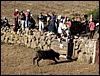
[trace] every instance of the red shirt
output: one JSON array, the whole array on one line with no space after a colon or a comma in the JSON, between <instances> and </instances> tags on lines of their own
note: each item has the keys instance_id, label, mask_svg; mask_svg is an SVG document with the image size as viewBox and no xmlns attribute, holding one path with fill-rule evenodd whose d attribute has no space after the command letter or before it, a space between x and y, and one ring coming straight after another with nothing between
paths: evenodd
<instances>
[{"instance_id":1,"label":"red shirt","mask_svg":"<svg viewBox=\"0 0 100 76\"><path fill-rule=\"evenodd\" d=\"M67 27L71 27L71 21L67 21L66 23Z\"/></svg>"},{"instance_id":2,"label":"red shirt","mask_svg":"<svg viewBox=\"0 0 100 76\"><path fill-rule=\"evenodd\" d=\"M89 27L91 31L94 30L95 26L96 26L94 22L90 22L89 25Z\"/></svg>"},{"instance_id":3,"label":"red shirt","mask_svg":"<svg viewBox=\"0 0 100 76\"><path fill-rule=\"evenodd\" d=\"M18 16L17 17L19 16L19 12L14 12L14 16Z\"/></svg>"}]
</instances>

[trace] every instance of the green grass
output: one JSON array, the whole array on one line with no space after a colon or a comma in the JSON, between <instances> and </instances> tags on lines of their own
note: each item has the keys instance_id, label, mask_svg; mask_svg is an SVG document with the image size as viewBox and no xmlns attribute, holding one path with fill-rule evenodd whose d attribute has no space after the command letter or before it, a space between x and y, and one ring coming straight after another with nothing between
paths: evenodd
<instances>
[{"instance_id":1,"label":"green grass","mask_svg":"<svg viewBox=\"0 0 100 76\"><path fill-rule=\"evenodd\" d=\"M88 12L88 15L92 15L91 14L93 15L93 19L96 20L100 19L99 18L99 8L96 8L95 10Z\"/></svg>"}]
</instances>

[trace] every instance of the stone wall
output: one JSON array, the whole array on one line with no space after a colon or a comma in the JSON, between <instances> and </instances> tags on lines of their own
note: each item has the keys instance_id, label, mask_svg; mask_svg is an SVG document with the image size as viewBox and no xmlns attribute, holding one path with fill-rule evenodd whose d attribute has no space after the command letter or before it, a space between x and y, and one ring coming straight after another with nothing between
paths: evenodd
<instances>
[{"instance_id":1,"label":"stone wall","mask_svg":"<svg viewBox=\"0 0 100 76\"><path fill-rule=\"evenodd\" d=\"M95 59L96 45L97 39L89 39L86 37L79 37L78 39L74 39L74 47L73 52L74 50L73 56L79 59L78 60L78 61L88 63L95 63Z\"/></svg>"},{"instance_id":2,"label":"stone wall","mask_svg":"<svg viewBox=\"0 0 100 76\"><path fill-rule=\"evenodd\" d=\"M39 47L41 47L39 48L46 50L44 49L49 49L51 48L60 53L65 54L67 53L67 46L66 42L63 42L64 45L62 49L60 47L59 49L59 44L60 44L57 40L56 38L55 40L56 36L57 35L51 34L53 35L48 35L48 32L39 32L39 31L35 29L31 30L26 29L26 31L17 30L19 31L17 33L13 32L13 30L6 27L5 28L1 28L1 42L16 44L23 45L27 47L34 48L38 46ZM92 63L94 63L95 59L95 53L96 47L95 49L96 43L97 40L95 39L89 39L86 37L78 37L80 38L75 38L73 42L74 44L73 53L73 57L78 59L79 62Z\"/></svg>"},{"instance_id":3,"label":"stone wall","mask_svg":"<svg viewBox=\"0 0 100 76\"><path fill-rule=\"evenodd\" d=\"M53 39L55 36L54 34L54 36L52 35L46 36L49 34L46 32L42 33L44 32L39 32L39 31L35 29L33 30L27 30L26 28L26 31L17 30L19 31L17 33L13 32L14 31L10 29L6 27L7 28L1 28L1 42L10 43L14 44L13 43L15 44L24 45L27 47L35 48L37 46L41 48L42 49L49 49L51 47L51 43Z\"/></svg>"}]
</instances>

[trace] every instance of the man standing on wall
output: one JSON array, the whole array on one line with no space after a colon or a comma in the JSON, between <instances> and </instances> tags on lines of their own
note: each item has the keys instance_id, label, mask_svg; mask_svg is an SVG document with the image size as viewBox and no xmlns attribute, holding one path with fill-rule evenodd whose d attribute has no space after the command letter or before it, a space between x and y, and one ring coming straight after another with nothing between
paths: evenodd
<instances>
[{"instance_id":1,"label":"man standing on wall","mask_svg":"<svg viewBox=\"0 0 100 76\"><path fill-rule=\"evenodd\" d=\"M66 57L67 59L65 60L72 60L73 50L73 38L70 34L67 38L67 47L68 45L67 49L67 53Z\"/></svg>"}]
</instances>

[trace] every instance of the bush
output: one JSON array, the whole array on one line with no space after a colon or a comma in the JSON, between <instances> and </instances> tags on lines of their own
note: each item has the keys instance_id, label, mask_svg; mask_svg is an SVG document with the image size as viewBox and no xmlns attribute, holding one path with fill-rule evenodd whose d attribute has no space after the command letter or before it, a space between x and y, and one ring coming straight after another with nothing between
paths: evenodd
<instances>
[{"instance_id":1,"label":"bush","mask_svg":"<svg viewBox=\"0 0 100 76\"><path fill-rule=\"evenodd\" d=\"M94 21L95 20L99 20L99 8L96 9L88 13L89 17L91 13L93 16Z\"/></svg>"}]
</instances>

